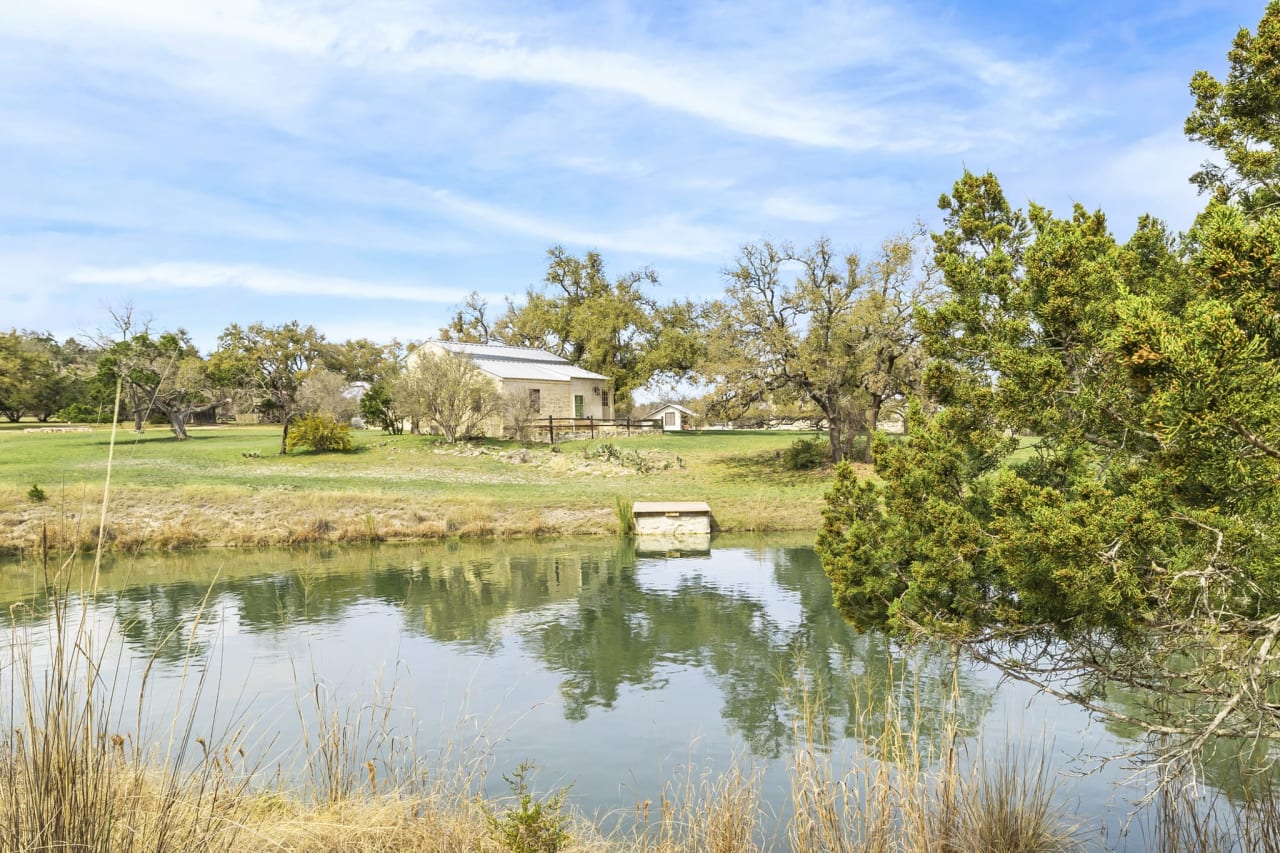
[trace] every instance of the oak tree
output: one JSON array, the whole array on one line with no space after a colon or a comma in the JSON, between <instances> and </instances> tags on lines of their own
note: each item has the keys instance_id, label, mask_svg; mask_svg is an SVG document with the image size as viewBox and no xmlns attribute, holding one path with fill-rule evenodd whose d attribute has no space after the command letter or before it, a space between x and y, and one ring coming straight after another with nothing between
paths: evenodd
<instances>
[{"instance_id":1,"label":"oak tree","mask_svg":"<svg viewBox=\"0 0 1280 853\"><path fill-rule=\"evenodd\" d=\"M916 233L887 239L869 264L856 253L838 255L825 237L802 249L766 241L744 246L734 267L727 271L728 283L724 298L712 306L707 355L701 373L715 388L716 413L733 418L763 403L799 418L807 411L827 423L832 462L838 462L860 443L863 452L886 406L896 402L918 379L922 362L913 312L928 301L931 291L928 273L919 263Z\"/></svg>"}]
</instances>

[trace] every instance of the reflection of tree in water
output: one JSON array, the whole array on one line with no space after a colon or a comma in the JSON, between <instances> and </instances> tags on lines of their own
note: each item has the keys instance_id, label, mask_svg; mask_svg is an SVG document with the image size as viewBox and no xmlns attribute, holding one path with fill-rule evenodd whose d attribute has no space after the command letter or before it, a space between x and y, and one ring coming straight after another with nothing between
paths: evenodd
<instances>
[{"instance_id":1,"label":"reflection of tree in water","mask_svg":"<svg viewBox=\"0 0 1280 853\"><path fill-rule=\"evenodd\" d=\"M202 659L208 651L208 644L193 632L197 623L211 624L217 621L217 606L202 608L208 594L210 603L217 597L207 587L192 583L170 583L134 586L99 598L99 606L112 605L120 636L127 645L142 655L166 663L180 663L189 658Z\"/></svg>"},{"instance_id":2,"label":"reflection of tree in water","mask_svg":"<svg viewBox=\"0 0 1280 853\"><path fill-rule=\"evenodd\" d=\"M501 553L482 558L465 553L428 564L416 565L411 571L380 578L380 598L403 606L406 628L427 635L440 642L460 643L488 650L498 644L502 626L499 618L515 613L532 611L553 602L571 599L603 573L603 562L594 551L558 553L548 548L549 553Z\"/></svg>"},{"instance_id":3,"label":"reflection of tree in water","mask_svg":"<svg viewBox=\"0 0 1280 853\"><path fill-rule=\"evenodd\" d=\"M828 582L811 548L771 548L760 552L722 551L712 557L654 563L676 579L669 589L651 589L638 584L634 547L618 542L466 543L415 549L372 549L332 562L322 554L292 556L290 569L215 580L149 583L102 595L98 602L114 607L126 642L141 654L177 663L187 655L186 642L206 593L213 604L201 620L216 620L224 607L235 613L241 630L268 634L294 625L352 619L351 608L372 602L399 614L407 631L479 651L492 651L506 631L514 631L535 657L561 676L565 715L572 720L586 719L593 707L611 707L625 688L653 688L681 667L704 671L722 695L721 714L733 729L763 755L779 755L789 741L797 709L797 675L823 686L817 740L830 742L876 730L882 721L901 719L929 738L940 736L941 709L949 704L952 688L949 656L904 652L878 634L856 634L832 607ZM784 625L771 616L769 594L716 584L717 560L754 560L745 571L767 577L799 612ZM988 709L989 699L963 671L959 678L961 726L974 725Z\"/></svg>"},{"instance_id":4,"label":"reflection of tree in water","mask_svg":"<svg viewBox=\"0 0 1280 853\"><path fill-rule=\"evenodd\" d=\"M1265 802L1280 795L1280 746L1266 739L1234 738L1214 738L1201 750L1197 772L1200 779L1236 804ZM1142 693L1116 685L1109 685L1105 695L1107 704L1129 715L1137 717L1149 713L1153 704L1159 704L1164 714L1169 706L1188 701L1169 693L1162 694ZM1106 729L1122 739L1134 743L1136 752L1132 757L1137 764L1146 761L1159 752L1160 743L1154 741L1147 744L1154 749L1142 749L1144 733L1136 726L1109 718L1102 721ZM1280 702L1280 683L1269 688L1272 702Z\"/></svg>"},{"instance_id":5,"label":"reflection of tree in water","mask_svg":"<svg viewBox=\"0 0 1280 853\"><path fill-rule=\"evenodd\" d=\"M834 743L833 722L842 722L841 738L857 738L880 734L895 727L912 732L926 749L941 746L951 724L962 734L975 732L993 704L993 691L980 684L967 664L957 662L948 649L922 646L906 648L878 632L857 633L832 606L831 589L816 553L810 548L792 548L773 551L774 578L779 586L798 594L804 614L790 642L796 656L791 670L817 688L823 712L810 721L819 727L810 732L816 743Z\"/></svg>"},{"instance_id":6,"label":"reflection of tree in water","mask_svg":"<svg viewBox=\"0 0 1280 853\"><path fill-rule=\"evenodd\" d=\"M762 755L777 756L789 739L795 707L795 673L823 686L811 699L823 702L817 723L828 728L834 718L843 721L845 735L853 735L860 715L864 725L891 718L916 725L925 738L940 737L943 708L956 708L961 728L973 728L990 707L990 699L962 669L953 683L950 661L944 656L904 653L890 646L880 634L856 634L831 606L829 586L811 549L772 550L773 580L799 596L802 614L794 625L781 626L769 617L766 603L741 592L721 588L695 574L684 577L671 591L652 591L637 585L632 562L619 561L609 582L583 588L574 611L531 632L530 646L552 669L565 674L562 690L568 719L585 719L591 706L612 706L623 685L646 687L659 677L664 666L698 666L708 671L724 696L723 717ZM830 743L832 732L826 728L817 737ZM959 702L951 702L953 687L958 687Z\"/></svg>"}]
</instances>

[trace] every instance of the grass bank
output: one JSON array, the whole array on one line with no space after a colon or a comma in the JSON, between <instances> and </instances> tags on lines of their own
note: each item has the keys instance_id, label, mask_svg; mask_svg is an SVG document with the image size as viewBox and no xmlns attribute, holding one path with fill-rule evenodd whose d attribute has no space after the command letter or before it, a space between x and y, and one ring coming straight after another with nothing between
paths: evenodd
<instances>
[{"instance_id":1,"label":"grass bank","mask_svg":"<svg viewBox=\"0 0 1280 853\"><path fill-rule=\"evenodd\" d=\"M120 435L115 453L107 541L112 548L130 550L474 537L615 534L618 501L676 499L709 501L718 531L816 530L829 472L787 470L782 453L799 435L791 432L714 433L635 436L563 443L555 448L491 441L451 446L431 437L358 432L352 454L278 453L279 428L228 426L192 430L190 440L176 443L163 428ZM51 546L87 546L98 541L97 519L107 467L108 428L79 432L30 432L11 427L0 429L0 552L34 553L45 537Z\"/></svg>"}]
</instances>

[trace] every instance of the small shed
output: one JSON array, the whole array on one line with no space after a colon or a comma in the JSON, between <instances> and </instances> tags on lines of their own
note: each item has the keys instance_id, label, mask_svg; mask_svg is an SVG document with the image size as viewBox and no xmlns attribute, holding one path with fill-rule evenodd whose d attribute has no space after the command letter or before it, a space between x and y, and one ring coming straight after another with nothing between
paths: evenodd
<instances>
[{"instance_id":1,"label":"small shed","mask_svg":"<svg viewBox=\"0 0 1280 853\"><path fill-rule=\"evenodd\" d=\"M692 411L678 404L666 403L652 410L644 419L658 419L662 421L664 431L677 431L689 428L695 415Z\"/></svg>"},{"instance_id":2,"label":"small shed","mask_svg":"<svg viewBox=\"0 0 1280 853\"><path fill-rule=\"evenodd\" d=\"M693 501L636 501L633 506L636 534L642 536L657 534L666 535L711 534L711 511L707 502Z\"/></svg>"}]
</instances>

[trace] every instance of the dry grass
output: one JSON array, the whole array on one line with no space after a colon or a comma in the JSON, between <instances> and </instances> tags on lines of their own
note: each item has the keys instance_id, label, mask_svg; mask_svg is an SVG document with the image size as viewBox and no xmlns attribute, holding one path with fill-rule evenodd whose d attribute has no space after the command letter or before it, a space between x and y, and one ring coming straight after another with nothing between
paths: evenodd
<instances>
[{"instance_id":1,"label":"dry grass","mask_svg":"<svg viewBox=\"0 0 1280 853\"><path fill-rule=\"evenodd\" d=\"M1000 761L990 762L984 753L968 771L961 764L962 739L955 712L941 711L941 738L936 747L921 735L920 709L887 708L874 726L871 701L856 723L857 740L871 750L856 757L840 772L823 733L827 731L821 684L812 684L802 672L794 737L796 748L791 763L793 816L788 831L789 848L797 853L963 853L970 851L1001 851L1005 853L1045 853L1083 849L1061 804L1055 801L1055 790L1043 761L1028 761L1007 752ZM958 683L952 682L952 702L959 702Z\"/></svg>"}]
</instances>

